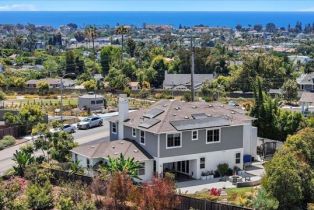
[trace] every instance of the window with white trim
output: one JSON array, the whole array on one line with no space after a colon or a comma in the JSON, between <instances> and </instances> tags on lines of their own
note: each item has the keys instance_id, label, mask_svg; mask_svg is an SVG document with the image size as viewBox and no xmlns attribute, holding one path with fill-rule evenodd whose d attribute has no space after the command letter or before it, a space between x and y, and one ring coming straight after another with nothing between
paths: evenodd
<instances>
[{"instance_id":1,"label":"window with white trim","mask_svg":"<svg viewBox=\"0 0 314 210\"><path fill-rule=\"evenodd\" d=\"M117 132L117 123L112 123L112 133L116 134Z\"/></svg>"},{"instance_id":2,"label":"window with white trim","mask_svg":"<svg viewBox=\"0 0 314 210\"><path fill-rule=\"evenodd\" d=\"M142 162L140 164L139 162L138 175L145 175L145 164L146 163Z\"/></svg>"},{"instance_id":3,"label":"window with white trim","mask_svg":"<svg viewBox=\"0 0 314 210\"><path fill-rule=\"evenodd\" d=\"M134 128L132 128L132 136L135 137L136 137L136 129Z\"/></svg>"},{"instance_id":4,"label":"window with white trim","mask_svg":"<svg viewBox=\"0 0 314 210\"><path fill-rule=\"evenodd\" d=\"M141 144L145 144L145 132L141 130L140 133L140 142Z\"/></svg>"},{"instance_id":5,"label":"window with white trim","mask_svg":"<svg viewBox=\"0 0 314 210\"><path fill-rule=\"evenodd\" d=\"M201 157L203 158L200 158L200 169L204 169L205 167L205 157Z\"/></svg>"},{"instance_id":6,"label":"window with white trim","mask_svg":"<svg viewBox=\"0 0 314 210\"><path fill-rule=\"evenodd\" d=\"M192 140L198 140L198 130L194 130L193 132L192 130Z\"/></svg>"},{"instance_id":7,"label":"window with white trim","mask_svg":"<svg viewBox=\"0 0 314 210\"><path fill-rule=\"evenodd\" d=\"M236 153L235 158L235 162L236 164L240 164L241 162L241 153Z\"/></svg>"},{"instance_id":8,"label":"window with white trim","mask_svg":"<svg viewBox=\"0 0 314 210\"><path fill-rule=\"evenodd\" d=\"M207 137L206 142L209 143L220 142L220 129L213 129L211 130L207 130Z\"/></svg>"},{"instance_id":9,"label":"window with white trim","mask_svg":"<svg viewBox=\"0 0 314 210\"><path fill-rule=\"evenodd\" d=\"M167 137L167 148L174 148L183 146L181 144L181 134L179 133L175 133L177 134L168 134Z\"/></svg>"}]
</instances>

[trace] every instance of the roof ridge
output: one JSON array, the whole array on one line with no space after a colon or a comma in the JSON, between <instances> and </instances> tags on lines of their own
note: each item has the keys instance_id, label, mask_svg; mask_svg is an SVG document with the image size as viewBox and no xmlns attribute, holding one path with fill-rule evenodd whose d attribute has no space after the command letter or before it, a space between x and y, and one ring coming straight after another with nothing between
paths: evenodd
<instances>
[{"instance_id":1,"label":"roof ridge","mask_svg":"<svg viewBox=\"0 0 314 210\"><path fill-rule=\"evenodd\" d=\"M129 141L129 144L125 151L123 155L127 155L126 154L129 150L130 146L131 148L132 142ZM125 141L125 140L124 139L124 141Z\"/></svg>"},{"instance_id":2,"label":"roof ridge","mask_svg":"<svg viewBox=\"0 0 314 210\"><path fill-rule=\"evenodd\" d=\"M173 103L177 100L172 100L174 101L169 101L170 103L169 107L165 112L165 114L163 120L162 120L160 125L157 131L157 133L160 133L160 131L165 122L165 119L168 115L168 113L172 107Z\"/></svg>"},{"instance_id":3,"label":"roof ridge","mask_svg":"<svg viewBox=\"0 0 314 210\"><path fill-rule=\"evenodd\" d=\"M94 157L94 156L100 148L102 144L105 144L109 142L100 142L102 143L98 143L93 145L88 145L92 147L92 146L96 147L96 148L91 156Z\"/></svg>"}]
</instances>

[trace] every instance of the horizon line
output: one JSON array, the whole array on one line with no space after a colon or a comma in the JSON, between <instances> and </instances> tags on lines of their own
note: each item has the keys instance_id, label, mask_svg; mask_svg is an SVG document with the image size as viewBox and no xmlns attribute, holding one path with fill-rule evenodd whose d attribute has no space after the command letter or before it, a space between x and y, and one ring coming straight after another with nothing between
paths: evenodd
<instances>
[{"instance_id":1,"label":"horizon line","mask_svg":"<svg viewBox=\"0 0 314 210\"><path fill-rule=\"evenodd\" d=\"M269 12L274 12L278 13L289 12L308 13L314 13L314 10L312 11L301 10L297 11L292 10L282 11L267 11L253 10L249 10L245 11L245 10L241 11L235 10L237 11L229 10L197 10L191 11L193 10L187 11L189 10L183 11L176 11L178 10L167 11L159 10L161 11L153 10L141 10L137 11L129 10L89 10L91 11L85 10L32 10L34 11L26 10L25 11L21 10L4 11L0 10L2 12L30 12L28 13L37 12L240 12L258 12L262 13Z\"/></svg>"}]
</instances>

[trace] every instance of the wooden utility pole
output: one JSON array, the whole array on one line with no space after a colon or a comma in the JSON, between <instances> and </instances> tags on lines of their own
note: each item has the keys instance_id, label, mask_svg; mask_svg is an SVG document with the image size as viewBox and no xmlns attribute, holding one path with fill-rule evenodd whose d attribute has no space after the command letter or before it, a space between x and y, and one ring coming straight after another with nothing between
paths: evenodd
<instances>
[{"instance_id":1,"label":"wooden utility pole","mask_svg":"<svg viewBox=\"0 0 314 210\"><path fill-rule=\"evenodd\" d=\"M193 102L195 97L194 82L194 67L195 69L194 62L194 56L195 56L193 40L193 36L191 36L191 101Z\"/></svg>"}]
</instances>

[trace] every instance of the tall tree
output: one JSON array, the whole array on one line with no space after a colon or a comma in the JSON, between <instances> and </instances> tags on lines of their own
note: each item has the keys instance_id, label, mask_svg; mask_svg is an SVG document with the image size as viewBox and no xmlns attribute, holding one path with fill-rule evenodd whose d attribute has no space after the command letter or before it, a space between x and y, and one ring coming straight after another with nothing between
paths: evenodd
<instances>
[{"instance_id":1,"label":"tall tree","mask_svg":"<svg viewBox=\"0 0 314 210\"><path fill-rule=\"evenodd\" d=\"M94 55L95 55L95 38L98 36L97 29L95 26L89 25L91 26L87 26L85 29L85 36L88 38L89 42L92 42L92 46Z\"/></svg>"},{"instance_id":2,"label":"tall tree","mask_svg":"<svg viewBox=\"0 0 314 210\"><path fill-rule=\"evenodd\" d=\"M152 80L152 85L156 88L160 88L164 80L165 75L165 71L169 70L168 69L168 67L166 63L165 62L164 58L161 56L156 56L152 61L150 67L156 71L156 74L153 81Z\"/></svg>"},{"instance_id":3,"label":"tall tree","mask_svg":"<svg viewBox=\"0 0 314 210\"><path fill-rule=\"evenodd\" d=\"M121 39L122 53L124 50L124 35L128 33L129 31L129 29L123 26L119 26L116 30L116 33L120 35L121 35Z\"/></svg>"}]
</instances>

